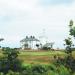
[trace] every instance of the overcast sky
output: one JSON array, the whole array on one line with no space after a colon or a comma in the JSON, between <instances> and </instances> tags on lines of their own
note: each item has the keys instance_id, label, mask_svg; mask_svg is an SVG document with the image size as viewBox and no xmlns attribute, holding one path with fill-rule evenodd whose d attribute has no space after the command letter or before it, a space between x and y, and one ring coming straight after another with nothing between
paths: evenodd
<instances>
[{"instance_id":1,"label":"overcast sky","mask_svg":"<svg viewBox=\"0 0 75 75\"><path fill-rule=\"evenodd\" d=\"M49 40L49 42L55 42L55 46L53 47L57 48L57 47L61 48L65 47L63 46L64 40L67 36L68 38L68 26L70 19L73 19L75 22L75 0L0 0L0 37L3 37L5 39L2 43L1 41L0 44L1 46L18 47L20 47L20 40L24 38L25 38L26 35L31 36L29 35L33 35L37 37L41 36L43 33L43 29L45 29L45 34L46 36Z\"/></svg>"}]
</instances>

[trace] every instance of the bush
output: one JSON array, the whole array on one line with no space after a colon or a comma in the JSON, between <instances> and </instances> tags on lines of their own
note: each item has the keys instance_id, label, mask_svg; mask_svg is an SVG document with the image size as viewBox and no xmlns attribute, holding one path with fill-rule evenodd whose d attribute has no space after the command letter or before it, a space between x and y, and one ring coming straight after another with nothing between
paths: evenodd
<instances>
[{"instance_id":1,"label":"bush","mask_svg":"<svg viewBox=\"0 0 75 75\"><path fill-rule=\"evenodd\" d=\"M7 47L8 48L3 48L3 50L4 58L3 56L0 60L0 72L3 72L4 74L8 73L9 70L12 70L14 72L21 71L21 67L22 69L21 64L22 64L21 61L16 57L18 57L18 53L19 53L17 50L13 49L11 49Z\"/></svg>"},{"instance_id":2,"label":"bush","mask_svg":"<svg viewBox=\"0 0 75 75\"><path fill-rule=\"evenodd\" d=\"M65 66L61 65L60 66L57 70L59 74L60 75L70 75L70 73L69 68L68 70Z\"/></svg>"},{"instance_id":3,"label":"bush","mask_svg":"<svg viewBox=\"0 0 75 75\"><path fill-rule=\"evenodd\" d=\"M71 75L70 72L71 71L64 66L63 65L57 66L53 64L51 64L46 66L42 65L33 65L33 66L29 68L28 66L24 68L21 74L24 75Z\"/></svg>"},{"instance_id":4,"label":"bush","mask_svg":"<svg viewBox=\"0 0 75 75\"><path fill-rule=\"evenodd\" d=\"M32 67L32 71L34 75L35 73L37 74L39 74L37 73L42 74L46 72L46 68L45 68L41 65L36 65Z\"/></svg>"},{"instance_id":5,"label":"bush","mask_svg":"<svg viewBox=\"0 0 75 75\"><path fill-rule=\"evenodd\" d=\"M33 65L32 67L28 66L27 66L21 69L23 70L20 72L15 72L11 70L9 70L7 74L4 75L72 75L70 72L70 70L64 66L63 65L57 66L53 64L45 66L43 65ZM73 75L74 75L74 74L73 73Z\"/></svg>"}]
</instances>

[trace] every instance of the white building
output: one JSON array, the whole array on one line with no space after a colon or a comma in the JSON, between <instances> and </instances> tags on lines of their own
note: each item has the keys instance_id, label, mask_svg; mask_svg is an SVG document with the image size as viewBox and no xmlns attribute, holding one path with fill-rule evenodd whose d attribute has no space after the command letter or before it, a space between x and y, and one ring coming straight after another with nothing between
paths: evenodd
<instances>
[{"instance_id":1,"label":"white building","mask_svg":"<svg viewBox=\"0 0 75 75\"><path fill-rule=\"evenodd\" d=\"M40 48L40 41L33 36L28 37L27 35L26 38L25 38L20 41L22 49L36 49Z\"/></svg>"},{"instance_id":2,"label":"white building","mask_svg":"<svg viewBox=\"0 0 75 75\"><path fill-rule=\"evenodd\" d=\"M53 47L54 43L53 42L51 43L47 43L42 46L50 49L54 48Z\"/></svg>"}]
</instances>

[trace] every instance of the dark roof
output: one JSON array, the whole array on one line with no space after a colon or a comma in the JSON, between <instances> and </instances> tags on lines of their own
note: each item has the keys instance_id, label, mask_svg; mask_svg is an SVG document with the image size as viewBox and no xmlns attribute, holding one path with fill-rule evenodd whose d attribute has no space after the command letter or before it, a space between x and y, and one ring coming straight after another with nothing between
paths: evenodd
<instances>
[{"instance_id":1,"label":"dark roof","mask_svg":"<svg viewBox=\"0 0 75 75\"><path fill-rule=\"evenodd\" d=\"M32 41L40 41L33 36L29 36L31 37L25 36L27 37L20 41L21 42Z\"/></svg>"}]
</instances>

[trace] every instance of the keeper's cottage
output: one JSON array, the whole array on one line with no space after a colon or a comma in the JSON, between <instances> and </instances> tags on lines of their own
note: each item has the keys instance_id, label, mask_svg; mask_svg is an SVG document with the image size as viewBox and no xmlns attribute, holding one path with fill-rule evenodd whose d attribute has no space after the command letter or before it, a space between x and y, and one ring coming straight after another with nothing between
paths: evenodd
<instances>
[{"instance_id":1,"label":"keeper's cottage","mask_svg":"<svg viewBox=\"0 0 75 75\"><path fill-rule=\"evenodd\" d=\"M36 36L28 36L30 37L26 36L25 38L20 41L22 49L36 49L40 48L40 41L36 38L34 37Z\"/></svg>"}]
</instances>

